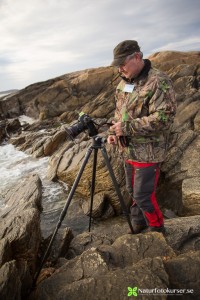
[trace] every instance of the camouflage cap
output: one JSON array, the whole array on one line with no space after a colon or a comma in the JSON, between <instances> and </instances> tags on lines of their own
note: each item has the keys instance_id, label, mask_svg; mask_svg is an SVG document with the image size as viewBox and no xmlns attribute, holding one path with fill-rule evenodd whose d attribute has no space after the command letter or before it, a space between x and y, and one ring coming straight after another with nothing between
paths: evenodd
<instances>
[{"instance_id":1,"label":"camouflage cap","mask_svg":"<svg viewBox=\"0 0 200 300\"><path fill-rule=\"evenodd\" d=\"M113 50L114 58L113 62L110 64L113 66L118 66L123 63L127 56L132 54L135 52L140 52L140 48L137 42L138 41L132 40L125 40L117 45Z\"/></svg>"}]
</instances>

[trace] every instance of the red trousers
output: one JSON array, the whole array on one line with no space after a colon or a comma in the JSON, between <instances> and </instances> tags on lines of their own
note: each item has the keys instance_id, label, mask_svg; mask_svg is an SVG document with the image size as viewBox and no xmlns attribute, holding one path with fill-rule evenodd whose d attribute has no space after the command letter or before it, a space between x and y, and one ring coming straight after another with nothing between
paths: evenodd
<instances>
[{"instance_id":1,"label":"red trousers","mask_svg":"<svg viewBox=\"0 0 200 300\"><path fill-rule=\"evenodd\" d=\"M133 199L132 205L130 209L131 215L131 219L132 223L136 224L147 225L153 227L159 227L163 225L163 216L159 208L156 198L156 189L158 181L160 170L158 163L140 163L132 161L126 161L125 166L126 177L126 181L127 189L131 195Z\"/></svg>"}]
</instances>

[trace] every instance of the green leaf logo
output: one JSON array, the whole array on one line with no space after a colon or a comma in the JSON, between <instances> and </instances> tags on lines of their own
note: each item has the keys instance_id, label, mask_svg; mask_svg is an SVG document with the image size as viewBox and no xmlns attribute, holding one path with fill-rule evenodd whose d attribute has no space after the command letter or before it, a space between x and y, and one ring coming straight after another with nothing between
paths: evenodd
<instances>
[{"instance_id":1,"label":"green leaf logo","mask_svg":"<svg viewBox=\"0 0 200 300\"><path fill-rule=\"evenodd\" d=\"M138 296L137 289L139 288L135 287L134 288L128 287L128 294L127 294L129 297L133 295L133 296L137 297Z\"/></svg>"}]
</instances>

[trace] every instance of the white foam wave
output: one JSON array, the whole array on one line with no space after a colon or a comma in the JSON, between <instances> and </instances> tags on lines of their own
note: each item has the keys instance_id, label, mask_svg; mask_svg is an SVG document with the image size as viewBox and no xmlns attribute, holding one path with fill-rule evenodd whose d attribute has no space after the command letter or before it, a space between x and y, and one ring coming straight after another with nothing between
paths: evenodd
<instances>
[{"instance_id":1,"label":"white foam wave","mask_svg":"<svg viewBox=\"0 0 200 300\"><path fill-rule=\"evenodd\" d=\"M29 174L38 174L42 181L43 189L43 202L54 202L56 198L62 191L62 187L57 183L52 182L46 179L46 175L48 164L48 157L37 159L30 156L21 151L16 150L13 145L9 144L0 147L0 196L8 189L12 187L14 183L20 182L20 178L21 179ZM0 206L3 205L1 197L0 199Z\"/></svg>"}]
</instances>

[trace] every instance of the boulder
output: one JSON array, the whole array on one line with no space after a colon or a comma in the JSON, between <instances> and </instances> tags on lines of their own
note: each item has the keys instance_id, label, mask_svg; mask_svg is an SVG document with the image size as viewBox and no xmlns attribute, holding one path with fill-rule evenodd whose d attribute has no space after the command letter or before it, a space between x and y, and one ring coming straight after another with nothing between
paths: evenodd
<instances>
[{"instance_id":1,"label":"boulder","mask_svg":"<svg viewBox=\"0 0 200 300\"><path fill-rule=\"evenodd\" d=\"M19 272L17 266L17 264L15 260L11 260L11 261L5 263L0 269L0 295L1 299L10 300L12 299L21 300L21 286L22 284L20 278Z\"/></svg>"},{"instance_id":2,"label":"boulder","mask_svg":"<svg viewBox=\"0 0 200 300\"><path fill-rule=\"evenodd\" d=\"M129 291L128 287L151 288L155 286L158 288L166 288L168 284L168 277L161 258L157 257L152 259L148 258L141 261L135 264L131 264L123 269L113 268L108 264L106 258L96 249L94 248L82 254L80 258L75 259L65 264L58 272L54 272L52 276L40 284L36 291L33 299L54 299L63 298L76 299L81 296L84 299L97 299L102 300L106 298L111 299L127 299ZM164 295L162 299L168 299Z\"/></svg>"},{"instance_id":3,"label":"boulder","mask_svg":"<svg viewBox=\"0 0 200 300\"><path fill-rule=\"evenodd\" d=\"M188 178L183 180L182 185L182 196L183 206L186 211L187 209L187 214L192 215L192 214L195 215L200 213L200 175L199 177L197 176L198 177Z\"/></svg>"},{"instance_id":4,"label":"boulder","mask_svg":"<svg viewBox=\"0 0 200 300\"><path fill-rule=\"evenodd\" d=\"M136 293L147 293L148 299L154 299L155 295L155 287L161 299L167 299L168 296L177 292L173 289L180 289L179 294L184 295L185 299L197 299L200 294L199 287L199 278L198 274L199 266L199 251L200 247L199 240L200 236L199 221L199 216L194 217L174 218L170 220L166 220L165 224L167 231L166 235L155 232L132 235L125 233L128 226L125 220L121 217L117 217L111 222L107 220L102 224L94 227L93 232L80 234L73 239L71 245L76 253L75 255L59 261L50 277L40 282L35 291L31 296L31 300L42 299L59 299L66 296L70 299L76 299L81 292L82 299L90 299L95 292L95 299L126 299L131 289L135 287ZM191 263L195 265L194 270L191 266Z\"/></svg>"},{"instance_id":5,"label":"boulder","mask_svg":"<svg viewBox=\"0 0 200 300\"><path fill-rule=\"evenodd\" d=\"M183 291L184 299L198 299L198 298L200 294L200 280L199 276L200 262L200 251L195 251L197 252L190 252L180 255L177 257L171 259L164 262L165 268L168 275L171 289L182 289Z\"/></svg>"},{"instance_id":6,"label":"boulder","mask_svg":"<svg viewBox=\"0 0 200 300\"><path fill-rule=\"evenodd\" d=\"M7 262L11 260L12 260L12 253L11 246L9 240L5 237L0 240L0 267L4 265Z\"/></svg>"},{"instance_id":7,"label":"boulder","mask_svg":"<svg viewBox=\"0 0 200 300\"><path fill-rule=\"evenodd\" d=\"M37 264L37 256L41 241L40 218L42 189L41 182L37 175L32 175L12 188L5 196L4 200L6 205L4 209L2 209L0 216L0 277L0 299L18 299L20 300L22 295L26 294L32 283L31 275L32 277L35 272Z\"/></svg>"},{"instance_id":8,"label":"boulder","mask_svg":"<svg viewBox=\"0 0 200 300\"><path fill-rule=\"evenodd\" d=\"M166 231L166 233L165 238L167 243L175 252L177 254L185 253L191 251L196 251L200 250L200 215L195 216L176 218L170 219L165 221Z\"/></svg>"},{"instance_id":9,"label":"boulder","mask_svg":"<svg viewBox=\"0 0 200 300\"><path fill-rule=\"evenodd\" d=\"M19 133L21 132L21 125L18 119L17 118L15 119L9 119L0 121L0 143L5 139L9 139L12 134Z\"/></svg>"}]
</instances>

